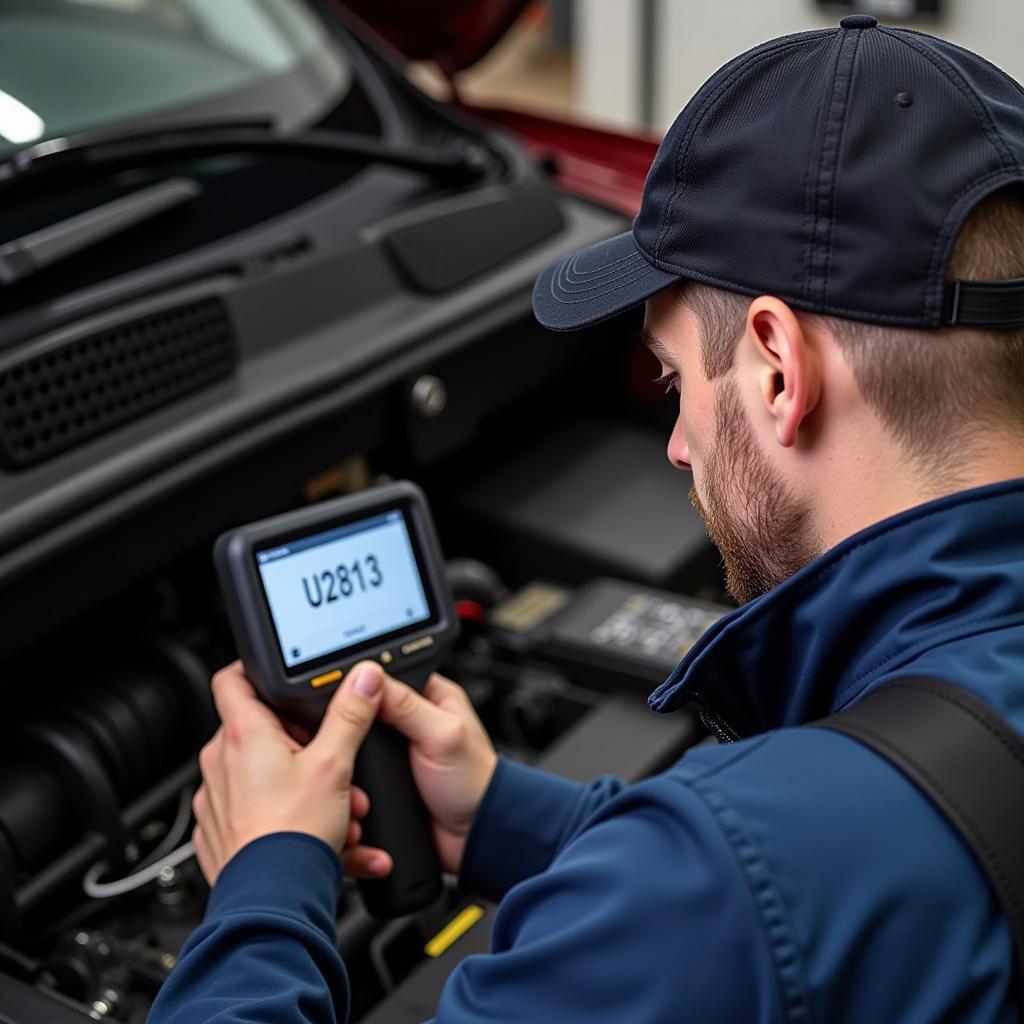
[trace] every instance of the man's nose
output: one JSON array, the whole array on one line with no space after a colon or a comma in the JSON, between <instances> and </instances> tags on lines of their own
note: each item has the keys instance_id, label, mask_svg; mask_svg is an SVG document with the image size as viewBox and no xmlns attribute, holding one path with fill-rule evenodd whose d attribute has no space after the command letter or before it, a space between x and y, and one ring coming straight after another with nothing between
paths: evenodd
<instances>
[{"instance_id":1,"label":"man's nose","mask_svg":"<svg viewBox=\"0 0 1024 1024\"><path fill-rule=\"evenodd\" d=\"M676 469L687 470L691 469L691 457L681 418L678 418L675 425L668 443L667 455L670 462Z\"/></svg>"}]
</instances>

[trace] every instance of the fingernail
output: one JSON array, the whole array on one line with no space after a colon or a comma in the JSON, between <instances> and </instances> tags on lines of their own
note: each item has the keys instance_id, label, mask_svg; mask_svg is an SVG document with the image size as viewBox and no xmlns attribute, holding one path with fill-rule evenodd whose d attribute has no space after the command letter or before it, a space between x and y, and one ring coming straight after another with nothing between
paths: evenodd
<instances>
[{"instance_id":1,"label":"fingernail","mask_svg":"<svg viewBox=\"0 0 1024 1024\"><path fill-rule=\"evenodd\" d=\"M367 865L368 868L371 873L377 875L385 873L387 869L388 863L386 859L381 857L375 857L370 859Z\"/></svg>"},{"instance_id":2,"label":"fingernail","mask_svg":"<svg viewBox=\"0 0 1024 1024\"><path fill-rule=\"evenodd\" d=\"M383 681L382 675L377 666L371 663L365 663L356 667L352 686L355 692L367 699L371 699L379 693L382 687Z\"/></svg>"}]
</instances>

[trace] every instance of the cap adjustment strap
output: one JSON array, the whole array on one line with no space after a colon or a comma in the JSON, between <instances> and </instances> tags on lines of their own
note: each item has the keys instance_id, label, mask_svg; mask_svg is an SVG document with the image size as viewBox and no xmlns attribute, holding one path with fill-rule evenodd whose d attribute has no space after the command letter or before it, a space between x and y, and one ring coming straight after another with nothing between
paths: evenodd
<instances>
[{"instance_id":1,"label":"cap adjustment strap","mask_svg":"<svg viewBox=\"0 0 1024 1024\"><path fill-rule=\"evenodd\" d=\"M985 282L975 281L957 281L946 285L942 315L942 325L990 327L1024 327L1024 278L1010 280Z\"/></svg>"}]
</instances>

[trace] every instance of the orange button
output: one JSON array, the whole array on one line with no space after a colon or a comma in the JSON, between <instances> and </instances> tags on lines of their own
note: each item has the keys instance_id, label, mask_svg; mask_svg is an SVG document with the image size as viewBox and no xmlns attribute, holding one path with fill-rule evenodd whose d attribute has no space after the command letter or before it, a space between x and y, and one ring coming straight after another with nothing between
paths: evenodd
<instances>
[{"instance_id":1,"label":"orange button","mask_svg":"<svg viewBox=\"0 0 1024 1024\"><path fill-rule=\"evenodd\" d=\"M343 675L342 670L333 670L333 671L314 677L310 681L310 685L315 688L321 687L337 681L341 679Z\"/></svg>"}]
</instances>

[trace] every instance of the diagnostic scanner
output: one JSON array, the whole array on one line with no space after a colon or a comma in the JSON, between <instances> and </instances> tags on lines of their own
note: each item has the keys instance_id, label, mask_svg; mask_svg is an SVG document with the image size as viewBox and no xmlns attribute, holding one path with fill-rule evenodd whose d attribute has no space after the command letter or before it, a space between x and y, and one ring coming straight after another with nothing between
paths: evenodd
<instances>
[{"instance_id":1,"label":"diagnostic scanner","mask_svg":"<svg viewBox=\"0 0 1024 1024\"><path fill-rule=\"evenodd\" d=\"M334 691L354 664L370 658L419 691L458 632L458 622L445 576L443 559L425 496L414 484L400 481L250 524L223 534L215 543L214 559L233 633L247 675L262 698L289 718L315 729ZM372 808L363 822L363 843L389 851L395 868L387 879L359 882L368 911L379 918L408 914L432 903L441 893L440 868L432 840L429 816L412 781L407 742L400 734L378 722L362 745L356 761L355 781L369 793Z\"/></svg>"}]
</instances>

